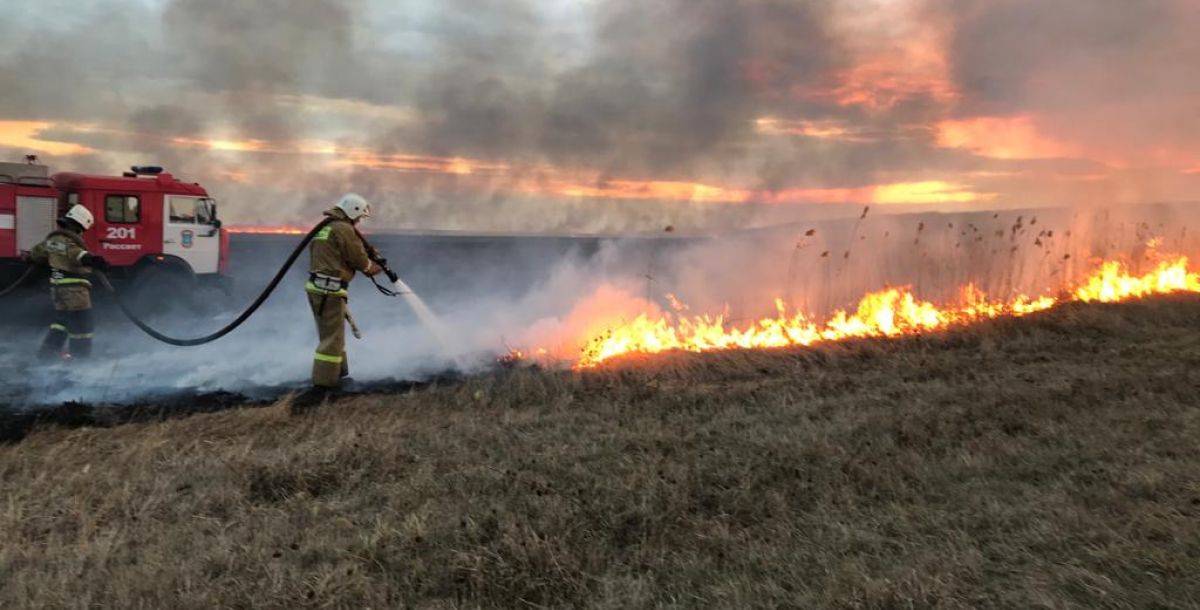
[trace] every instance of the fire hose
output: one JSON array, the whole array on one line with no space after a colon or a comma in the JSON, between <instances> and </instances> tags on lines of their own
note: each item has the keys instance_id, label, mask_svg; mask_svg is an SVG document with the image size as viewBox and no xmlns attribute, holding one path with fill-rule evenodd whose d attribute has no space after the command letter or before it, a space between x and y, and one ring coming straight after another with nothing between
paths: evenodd
<instances>
[{"instance_id":1,"label":"fire hose","mask_svg":"<svg viewBox=\"0 0 1200 610\"><path fill-rule=\"evenodd\" d=\"M14 283L0 291L0 297L4 297L15 290L23 284L28 278L32 276L35 270L35 265L28 265L22 274Z\"/></svg>"},{"instance_id":2,"label":"fire hose","mask_svg":"<svg viewBox=\"0 0 1200 610\"><path fill-rule=\"evenodd\" d=\"M155 339L171 345L183 347L197 346L215 341L228 334L245 322L255 313L273 292L306 247L320 230L334 220L327 217L306 234L259 296L238 317L222 328L206 336L190 339L182 339L171 337L154 329L136 315L127 304L103 272L98 271L94 272L104 288L112 293L121 312L138 328ZM372 261L379 265L387 277L395 284L399 279L397 274L386 266L386 260L359 234ZM402 293L381 285L373 276L371 280L379 291L387 296L396 296Z\"/></svg>"}]
</instances>

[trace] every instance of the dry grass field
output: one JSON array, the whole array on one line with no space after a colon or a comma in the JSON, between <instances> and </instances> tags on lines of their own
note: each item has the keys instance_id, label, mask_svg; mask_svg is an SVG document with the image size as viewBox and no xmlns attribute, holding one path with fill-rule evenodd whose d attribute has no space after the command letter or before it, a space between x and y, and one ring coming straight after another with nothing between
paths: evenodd
<instances>
[{"instance_id":1,"label":"dry grass field","mask_svg":"<svg viewBox=\"0 0 1200 610\"><path fill-rule=\"evenodd\" d=\"M1069 306L1041 315L932 336L823 346L817 349L672 355L583 374L518 368L395 394L365 396L291 417L286 403L103 428L43 426L0 448L0 607L642 607L659 606L928 607L1197 607L1200 592L1200 299L1182 296L1113 306Z\"/></svg>"}]
</instances>

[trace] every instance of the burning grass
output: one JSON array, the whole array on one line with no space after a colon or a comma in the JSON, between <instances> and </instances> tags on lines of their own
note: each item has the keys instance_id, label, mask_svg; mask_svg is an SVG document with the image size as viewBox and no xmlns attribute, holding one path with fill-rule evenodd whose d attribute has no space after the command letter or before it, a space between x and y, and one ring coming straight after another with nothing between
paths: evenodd
<instances>
[{"instance_id":1,"label":"burning grass","mask_svg":"<svg viewBox=\"0 0 1200 610\"><path fill-rule=\"evenodd\" d=\"M866 339L813 347L626 356L597 371L549 372L521 367L404 393L363 396L297 419L280 404L107 429L39 429L19 444L0 447L0 606L226 607L303 606L894 606L1193 606L1200 603L1200 404L1195 395L1200 354L1200 298L1178 295L1115 305L1072 303L1041 314L893 340Z\"/></svg>"},{"instance_id":2,"label":"burning grass","mask_svg":"<svg viewBox=\"0 0 1200 610\"><path fill-rule=\"evenodd\" d=\"M1021 294L1006 300L992 300L971 283L963 287L956 302L940 305L920 299L908 288L888 288L864 295L853 312L837 310L824 322L814 321L803 313L790 314L782 299L776 299L777 316L763 318L740 327L728 323L723 316L652 315L641 314L629 321L614 325L586 343L575 366L579 368L595 367L613 358L633 353L654 354L669 351L709 352L718 350L801 346L871 337L896 337L949 329L996 318L1024 316L1070 302L1094 302L1110 303L1149 296L1185 292L1200 293L1200 272L1192 271L1185 256L1158 256L1159 262L1148 272L1141 274L1132 271L1120 261L1104 261L1077 286L1065 286L1059 294L1031 297Z\"/></svg>"}]
</instances>

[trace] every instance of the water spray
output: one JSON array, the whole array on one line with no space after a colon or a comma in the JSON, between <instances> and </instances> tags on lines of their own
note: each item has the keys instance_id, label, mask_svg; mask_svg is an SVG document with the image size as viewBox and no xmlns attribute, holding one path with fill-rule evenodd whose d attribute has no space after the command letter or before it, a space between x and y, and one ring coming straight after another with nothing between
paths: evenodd
<instances>
[{"instance_id":1,"label":"water spray","mask_svg":"<svg viewBox=\"0 0 1200 610\"><path fill-rule=\"evenodd\" d=\"M363 243L367 250L369 258L380 267L381 271L391 283L391 287L381 285L374 277L370 278L379 291L387 296L395 297L399 296L403 298L437 342L445 355L450 354L449 345L445 329L440 320L417 294L400 278L398 274L387 265L387 259L383 258L378 251L363 238Z\"/></svg>"}]
</instances>

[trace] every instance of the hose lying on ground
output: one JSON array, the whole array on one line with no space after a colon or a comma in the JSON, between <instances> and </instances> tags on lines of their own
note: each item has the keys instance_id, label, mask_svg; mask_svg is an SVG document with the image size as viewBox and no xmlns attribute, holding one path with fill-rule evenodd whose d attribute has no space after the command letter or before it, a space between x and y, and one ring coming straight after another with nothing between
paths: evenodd
<instances>
[{"instance_id":1,"label":"hose lying on ground","mask_svg":"<svg viewBox=\"0 0 1200 610\"><path fill-rule=\"evenodd\" d=\"M95 274L100 282L108 291L112 292L121 311L133 324L150 336L160 341L171 345L184 347L201 345L217 340L231 332L247 320L266 300L282 280L295 261L318 232L334 219L327 218L318 224L302 239L270 282L250 306L228 325L209 335L192 339L179 339L168 336L152 328L139 318L127 305L120 294L115 290L105 274L96 270Z\"/></svg>"}]
</instances>

